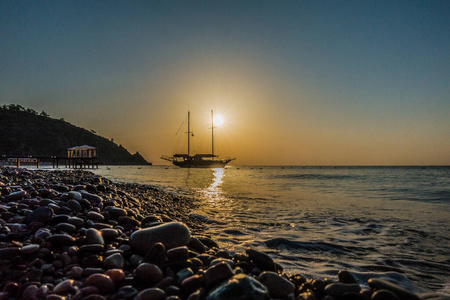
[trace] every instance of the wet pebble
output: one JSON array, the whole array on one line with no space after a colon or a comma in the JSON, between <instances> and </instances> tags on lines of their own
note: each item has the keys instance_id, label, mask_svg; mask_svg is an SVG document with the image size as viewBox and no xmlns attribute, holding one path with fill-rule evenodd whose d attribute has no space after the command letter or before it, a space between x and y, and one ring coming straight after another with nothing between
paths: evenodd
<instances>
[{"instance_id":1,"label":"wet pebble","mask_svg":"<svg viewBox=\"0 0 450 300\"><path fill-rule=\"evenodd\" d=\"M325 292L335 298L339 298L340 297L345 293L358 293L361 289L361 287L357 284L353 284L335 283L331 283L325 287Z\"/></svg>"},{"instance_id":2,"label":"wet pebble","mask_svg":"<svg viewBox=\"0 0 450 300\"><path fill-rule=\"evenodd\" d=\"M234 276L228 281L209 293L207 300L237 299L269 300L270 298L269 293L266 287L261 283L257 280L250 276L242 274L239 274Z\"/></svg>"},{"instance_id":3,"label":"wet pebble","mask_svg":"<svg viewBox=\"0 0 450 300\"><path fill-rule=\"evenodd\" d=\"M189 243L191 235L189 230L186 225L182 223L174 222L169 223L149 228L136 231L130 235L130 245L137 251L143 254L145 254L155 243L159 242L163 244L167 250L169 249L181 246L185 246Z\"/></svg>"},{"instance_id":4,"label":"wet pebble","mask_svg":"<svg viewBox=\"0 0 450 300\"><path fill-rule=\"evenodd\" d=\"M263 271L269 271L276 272L276 266L272 258L268 255L259 251L250 248L246 250L246 251L251 261L259 268Z\"/></svg>"},{"instance_id":5,"label":"wet pebble","mask_svg":"<svg viewBox=\"0 0 450 300\"><path fill-rule=\"evenodd\" d=\"M372 278L368 280L368 283L371 288L375 290L387 290L391 292L401 299L408 300L419 300L420 298L416 295L401 287L395 284L385 280L378 278Z\"/></svg>"},{"instance_id":6,"label":"wet pebble","mask_svg":"<svg viewBox=\"0 0 450 300\"><path fill-rule=\"evenodd\" d=\"M266 286L269 291L270 295L274 298L280 298L285 297L289 294L293 292L295 288L295 285L285 278L281 276L274 272L266 271L260 274L258 278L259 281Z\"/></svg>"}]
</instances>

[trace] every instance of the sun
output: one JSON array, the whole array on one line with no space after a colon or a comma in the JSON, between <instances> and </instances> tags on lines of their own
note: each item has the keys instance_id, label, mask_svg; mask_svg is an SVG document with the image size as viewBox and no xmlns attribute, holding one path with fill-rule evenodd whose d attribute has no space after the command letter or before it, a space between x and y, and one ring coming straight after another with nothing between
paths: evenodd
<instances>
[{"instance_id":1,"label":"sun","mask_svg":"<svg viewBox=\"0 0 450 300\"><path fill-rule=\"evenodd\" d=\"M224 123L224 119L223 116L219 115L214 115L213 122L214 120L214 125L217 126L219 126L223 124Z\"/></svg>"}]
</instances>

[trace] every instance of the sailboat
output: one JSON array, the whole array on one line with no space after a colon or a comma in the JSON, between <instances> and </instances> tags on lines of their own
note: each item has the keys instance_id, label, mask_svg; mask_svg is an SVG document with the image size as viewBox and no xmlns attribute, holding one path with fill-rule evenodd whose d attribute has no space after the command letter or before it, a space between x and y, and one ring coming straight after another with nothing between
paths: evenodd
<instances>
[{"instance_id":1,"label":"sailboat","mask_svg":"<svg viewBox=\"0 0 450 300\"><path fill-rule=\"evenodd\" d=\"M214 154L214 119L213 110L211 110L212 138L212 144L211 153L203 154L199 154L191 155L190 150L190 138L193 133L190 129L190 113L188 110L188 129L187 134L188 138L187 153L183 154L174 154L171 156L161 156L161 160L162 159L172 162L176 166L184 168L223 168L231 161L236 159L234 158L219 158L219 155Z\"/></svg>"}]
</instances>

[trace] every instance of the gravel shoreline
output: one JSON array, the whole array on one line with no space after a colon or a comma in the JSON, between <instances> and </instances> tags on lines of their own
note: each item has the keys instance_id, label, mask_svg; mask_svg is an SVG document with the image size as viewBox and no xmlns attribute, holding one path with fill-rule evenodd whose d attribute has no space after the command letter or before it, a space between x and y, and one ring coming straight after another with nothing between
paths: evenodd
<instances>
[{"instance_id":1,"label":"gravel shoreline","mask_svg":"<svg viewBox=\"0 0 450 300\"><path fill-rule=\"evenodd\" d=\"M188 217L196 203L191 199L169 194L150 186L135 184L114 183L107 179L87 171L55 171L0 167L0 299L139 299L165 299L169 300L186 299L310 299L362 299L450 299L447 295L432 293L416 295L385 280L374 278L368 281L370 289L363 290L350 272L341 271L337 280L304 278L300 275L286 275L281 266L265 253L250 249L243 253L232 253L222 248L203 232L201 220Z\"/></svg>"}]
</instances>

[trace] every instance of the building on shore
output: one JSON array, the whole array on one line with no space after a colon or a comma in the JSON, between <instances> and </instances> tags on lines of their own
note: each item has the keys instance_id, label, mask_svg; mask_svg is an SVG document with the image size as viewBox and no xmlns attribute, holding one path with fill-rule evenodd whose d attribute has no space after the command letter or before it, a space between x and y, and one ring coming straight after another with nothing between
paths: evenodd
<instances>
[{"instance_id":1,"label":"building on shore","mask_svg":"<svg viewBox=\"0 0 450 300\"><path fill-rule=\"evenodd\" d=\"M73 168L98 168L98 162L96 161L98 158L98 153L97 148L87 145L78 146L72 147L67 149L66 167Z\"/></svg>"},{"instance_id":2,"label":"building on shore","mask_svg":"<svg viewBox=\"0 0 450 300\"><path fill-rule=\"evenodd\" d=\"M98 148L87 145L81 145L83 146L78 146L72 147L67 149L68 153L68 158L97 158L97 149Z\"/></svg>"}]
</instances>

